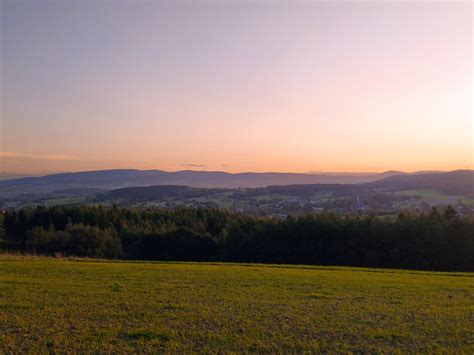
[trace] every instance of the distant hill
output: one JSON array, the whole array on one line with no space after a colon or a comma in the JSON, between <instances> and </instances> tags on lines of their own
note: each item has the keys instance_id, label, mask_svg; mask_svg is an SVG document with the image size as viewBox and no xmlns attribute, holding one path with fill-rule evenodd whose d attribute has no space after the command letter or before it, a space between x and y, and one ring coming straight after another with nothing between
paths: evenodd
<instances>
[{"instance_id":1,"label":"distant hill","mask_svg":"<svg viewBox=\"0 0 474 355\"><path fill-rule=\"evenodd\" d=\"M342 193L343 194L352 193L356 194L365 191L370 191L379 190L385 192L393 192L406 190L427 189L437 190L448 194L457 196L474 194L474 170L458 170L450 172L416 172L411 174L395 172L395 175L384 177L378 180L366 183L334 183L312 184L272 185L263 188L248 192L254 194L274 193L298 196L308 196L319 193L330 191L336 194Z\"/></svg>"},{"instance_id":2,"label":"distant hill","mask_svg":"<svg viewBox=\"0 0 474 355\"><path fill-rule=\"evenodd\" d=\"M335 195L357 194L370 189L360 184L296 184L294 185L274 185L266 187L256 188L235 189L227 188L198 188L186 186L174 185L161 185L138 187L130 187L113 190L103 193L97 195L93 201L97 202L132 203L157 201L167 199L184 199L215 196L224 193L230 193L228 198L235 200L248 198L262 195L275 194L297 197L310 197L320 193L329 192Z\"/></svg>"},{"instance_id":3,"label":"distant hill","mask_svg":"<svg viewBox=\"0 0 474 355\"><path fill-rule=\"evenodd\" d=\"M108 197L114 200L119 199L139 201L152 199L156 195L157 200L167 195L176 197L208 195L214 192L198 189L235 189L239 187L255 189L251 191L235 190L233 194L283 194L302 197L330 191L334 194L355 194L365 191L375 190L387 192L422 189L434 189L450 195L474 195L474 170L461 170L449 172L412 173L388 172L380 174L360 174L350 175L343 173L337 174L259 173L243 173L235 174L220 172L185 171L171 172L156 170L105 170L85 172L56 174L47 176L22 178L0 181L0 199L11 202L16 201L24 202L47 198L102 195L113 190ZM163 188L151 188L154 186L163 186ZM139 189L148 186L152 187L147 189Z\"/></svg>"},{"instance_id":4,"label":"distant hill","mask_svg":"<svg viewBox=\"0 0 474 355\"><path fill-rule=\"evenodd\" d=\"M47 174L26 174L16 173L0 172L0 180L18 179L19 178L30 177L43 176Z\"/></svg>"},{"instance_id":5,"label":"distant hill","mask_svg":"<svg viewBox=\"0 0 474 355\"><path fill-rule=\"evenodd\" d=\"M474 171L454 171L445 173L417 173L393 176L373 182L358 184L308 184L272 185L265 187L241 189L206 188L198 188L186 186L168 185L160 185L141 187L130 187L113 190L97 196L96 202L105 201L125 202L130 203L162 200L167 199L187 199L213 195L225 192L231 192L230 199L237 199L255 197L261 195L275 194L298 197L309 197L325 193L330 193L334 196L346 196L351 195L355 196L366 193L375 192L394 192L407 190L432 189L456 196L474 194Z\"/></svg>"},{"instance_id":6,"label":"distant hill","mask_svg":"<svg viewBox=\"0 0 474 355\"><path fill-rule=\"evenodd\" d=\"M105 200L135 202L143 202L156 200L160 200L168 198L178 198L183 199L190 198L194 198L211 195L215 193L219 193L229 191L228 189L208 188L195 188L187 186L173 185L159 185L155 186L133 187L122 188L110 191L104 194L97 195L97 201Z\"/></svg>"},{"instance_id":7,"label":"distant hill","mask_svg":"<svg viewBox=\"0 0 474 355\"><path fill-rule=\"evenodd\" d=\"M336 174L271 173L241 173L233 174L224 172L192 171L188 170L173 172L169 172L157 170L130 170L111 170L65 173L36 177L30 177L0 181L0 197L10 197L25 194L45 195L58 190L89 189L104 189L108 190L127 187L138 186L167 185L183 185L192 187L211 188L265 187L271 185L312 184L353 184L374 181L400 173L398 172L355 174L351 175L346 173Z\"/></svg>"},{"instance_id":8,"label":"distant hill","mask_svg":"<svg viewBox=\"0 0 474 355\"><path fill-rule=\"evenodd\" d=\"M474 170L457 170L455 171L440 173L420 173L397 175L391 176L377 181L364 184L365 187L372 188L380 188L389 191L416 190L417 189L434 189L452 195L466 195L474 193Z\"/></svg>"}]
</instances>

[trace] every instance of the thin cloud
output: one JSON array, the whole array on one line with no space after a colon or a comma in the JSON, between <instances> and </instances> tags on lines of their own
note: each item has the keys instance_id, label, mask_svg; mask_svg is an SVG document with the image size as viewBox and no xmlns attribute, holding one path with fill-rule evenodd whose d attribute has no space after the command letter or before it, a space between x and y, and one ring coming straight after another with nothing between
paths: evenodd
<instances>
[{"instance_id":1,"label":"thin cloud","mask_svg":"<svg viewBox=\"0 0 474 355\"><path fill-rule=\"evenodd\" d=\"M24 172L31 173L46 173L62 171L74 171L97 170L123 168L139 168L143 169L156 168L154 165L147 163L132 161L113 159L84 157L72 156L61 154L36 154L0 151L0 170L4 171L20 173Z\"/></svg>"},{"instance_id":2,"label":"thin cloud","mask_svg":"<svg viewBox=\"0 0 474 355\"><path fill-rule=\"evenodd\" d=\"M0 158L11 159L17 159L21 160L26 159L44 160L53 161L74 161L79 160L78 158L66 155L58 154L33 154L23 153L9 152L3 151L5 152L0 152Z\"/></svg>"},{"instance_id":3,"label":"thin cloud","mask_svg":"<svg viewBox=\"0 0 474 355\"><path fill-rule=\"evenodd\" d=\"M201 168L202 167L206 167L206 165L198 164L187 163L183 164L180 164L180 166L185 167L197 167Z\"/></svg>"}]
</instances>

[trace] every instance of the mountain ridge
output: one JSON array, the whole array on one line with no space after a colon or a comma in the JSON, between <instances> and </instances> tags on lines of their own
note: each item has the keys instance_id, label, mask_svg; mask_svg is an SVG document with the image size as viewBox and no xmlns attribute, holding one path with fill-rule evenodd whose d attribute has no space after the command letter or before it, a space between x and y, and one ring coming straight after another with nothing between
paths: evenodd
<instances>
[{"instance_id":1,"label":"mountain ridge","mask_svg":"<svg viewBox=\"0 0 474 355\"><path fill-rule=\"evenodd\" d=\"M277 173L273 172L259 173L250 172L234 173L218 171L202 171L184 170L173 172L159 170L117 169L104 170L54 174L36 177L26 177L0 181L0 196L9 196L21 193L31 193L42 194L61 189L82 188L99 188L111 190L124 187L162 185L184 185L193 187L212 188L233 188L244 187L253 188L274 185L329 183L362 183L376 180L391 175L391 173L372 173L352 175L346 175L342 173L338 175L312 174L302 173Z\"/></svg>"},{"instance_id":2,"label":"mountain ridge","mask_svg":"<svg viewBox=\"0 0 474 355\"><path fill-rule=\"evenodd\" d=\"M0 181L0 198L10 197L28 194L43 195L62 190L69 190L80 189L93 191L97 189L108 190L113 190L122 188L160 185L176 185L200 188L258 188L276 186L326 185L330 184L352 185L374 189L381 188L392 191L425 188L431 188L450 193L472 193L474 182L474 170L457 170L449 172L428 172L402 173L395 171L389 171L382 173L372 173L352 175L334 175L299 173L276 173L272 172L262 173L245 172L241 173L231 173L219 171L202 171L184 170L173 172L158 170L112 169L106 170L62 173L36 177L27 177Z\"/></svg>"}]
</instances>

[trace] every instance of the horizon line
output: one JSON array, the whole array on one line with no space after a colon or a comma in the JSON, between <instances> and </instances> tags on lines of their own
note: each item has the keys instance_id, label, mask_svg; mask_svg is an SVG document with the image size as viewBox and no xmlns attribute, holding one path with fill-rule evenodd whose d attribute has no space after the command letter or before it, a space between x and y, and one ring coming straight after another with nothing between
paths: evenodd
<instances>
[{"instance_id":1,"label":"horizon line","mask_svg":"<svg viewBox=\"0 0 474 355\"><path fill-rule=\"evenodd\" d=\"M140 171L144 172L148 171L152 171L168 173L191 172L202 173L222 173L231 175L248 174L287 174L310 175L339 175L337 174L346 175L361 175L395 173L405 174L426 173L442 173L458 171L474 171L474 169L466 168L462 168L450 170L436 170L438 169L422 170L406 171L398 170L372 171L359 172L353 171L320 171L298 172L284 171L286 172L269 171L259 172L251 171L231 172L220 170L194 170L190 169L174 170L152 169L124 168L113 168L111 169L77 170L73 171L39 172L32 172L28 173L5 171L0 171L0 175L6 174L11 175L21 175L25 177L32 176L36 176L38 177L43 176L63 174L88 173L93 172L116 171Z\"/></svg>"}]
</instances>

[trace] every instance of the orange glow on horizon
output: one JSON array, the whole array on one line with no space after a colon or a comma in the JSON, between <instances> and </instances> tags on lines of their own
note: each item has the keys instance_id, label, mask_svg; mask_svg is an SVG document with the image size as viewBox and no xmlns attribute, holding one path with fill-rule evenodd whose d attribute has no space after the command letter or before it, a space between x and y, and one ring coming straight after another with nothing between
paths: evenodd
<instances>
[{"instance_id":1,"label":"orange glow on horizon","mask_svg":"<svg viewBox=\"0 0 474 355\"><path fill-rule=\"evenodd\" d=\"M474 155L472 43L472 2L372 2L230 3L106 2L38 2L27 0L19 3L7 2L2 7L1 35L2 47L2 95L0 135L0 172L36 173L124 168L242 172L366 172L474 169Z\"/></svg>"}]
</instances>

